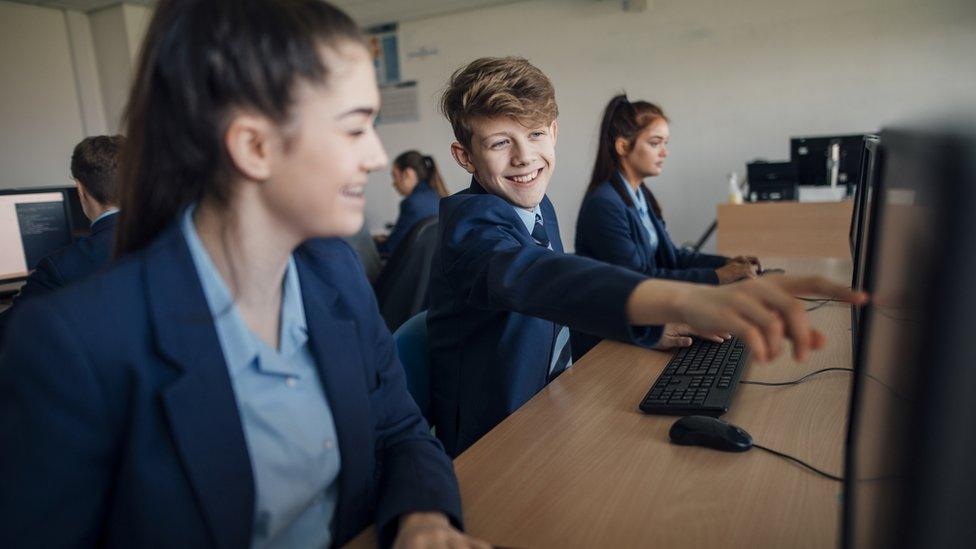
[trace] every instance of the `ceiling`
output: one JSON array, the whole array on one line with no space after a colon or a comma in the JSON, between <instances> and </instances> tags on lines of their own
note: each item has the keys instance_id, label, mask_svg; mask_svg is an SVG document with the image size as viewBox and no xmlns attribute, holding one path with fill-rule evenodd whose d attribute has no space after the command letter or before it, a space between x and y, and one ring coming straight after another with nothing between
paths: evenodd
<instances>
[{"instance_id":1,"label":"ceiling","mask_svg":"<svg viewBox=\"0 0 976 549\"><path fill-rule=\"evenodd\" d=\"M521 0L330 0L336 5L347 11L360 25L365 26L397 21L407 21L470 10L482 7L510 3ZM155 0L72 0L13 0L22 3L60 9L67 9L88 12L123 3L148 6L154 4Z\"/></svg>"}]
</instances>

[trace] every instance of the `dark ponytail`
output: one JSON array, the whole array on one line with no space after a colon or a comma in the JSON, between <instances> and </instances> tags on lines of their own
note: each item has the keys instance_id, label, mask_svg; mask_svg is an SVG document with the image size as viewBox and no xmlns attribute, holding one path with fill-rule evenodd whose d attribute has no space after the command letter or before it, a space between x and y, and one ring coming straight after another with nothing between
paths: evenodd
<instances>
[{"instance_id":1,"label":"dark ponytail","mask_svg":"<svg viewBox=\"0 0 976 549\"><path fill-rule=\"evenodd\" d=\"M447 196L448 192L442 177L432 156L425 155L415 150L411 150L400 154L394 161L394 165L398 170L413 169L417 175L419 181L426 181L437 193L441 197Z\"/></svg>"},{"instance_id":2,"label":"dark ponytail","mask_svg":"<svg viewBox=\"0 0 976 549\"><path fill-rule=\"evenodd\" d=\"M321 56L321 48L337 49L346 43L365 43L356 24L344 12L321 0L264 0L208 1L160 0L154 11L140 54L125 116L127 142L122 150L121 166L120 218L115 250L117 256L143 248L190 203L207 197L224 206L232 197L232 167L222 140L233 108L248 109L261 114L281 125L290 120L294 86L299 79L324 84L330 73Z\"/></svg>"},{"instance_id":3,"label":"dark ponytail","mask_svg":"<svg viewBox=\"0 0 976 549\"><path fill-rule=\"evenodd\" d=\"M605 181L612 180L621 169L621 162L615 148L616 139L621 138L628 140L628 148L633 148L638 134L658 119L668 120L662 109L654 104L644 101L630 102L625 94L620 94L613 97L606 105L601 123L597 153L590 181L586 190L587 195ZM663 219L661 207L655 197L645 185L641 187L646 190L651 208L659 219Z\"/></svg>"}]
</instances>

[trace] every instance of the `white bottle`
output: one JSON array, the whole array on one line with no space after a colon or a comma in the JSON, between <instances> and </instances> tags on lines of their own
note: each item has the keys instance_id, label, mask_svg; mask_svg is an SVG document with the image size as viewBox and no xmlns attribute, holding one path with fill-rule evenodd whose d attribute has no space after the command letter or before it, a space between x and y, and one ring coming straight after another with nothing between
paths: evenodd
<instances>
[{"instance_id":1,"label":"white bottle","mask_svg":"<svg viewBox=\"0 0 976 549\"><path fill-rule=\"evenodd\" d=\"M738 183L738 176L736 172L732 172L728 174L729 196L729 203L734 204L743 204L743 196Z\"/></svg>"}]
</instances>

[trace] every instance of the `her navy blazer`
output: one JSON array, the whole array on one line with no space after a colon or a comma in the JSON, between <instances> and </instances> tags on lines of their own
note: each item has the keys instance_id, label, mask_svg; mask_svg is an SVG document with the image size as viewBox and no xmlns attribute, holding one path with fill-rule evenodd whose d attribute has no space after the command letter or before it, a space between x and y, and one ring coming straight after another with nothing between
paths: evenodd
<instances>
[{"instance_id":1,"label":"her navy blazer","mask_svg":"<svg viewBox=\"0 0 976 549\"><path fill-rule=\"evenodd\" d=\"M416 223L423 219L437 215L440 197L436 191L425 181L421 181L415 187L413 191L400 202L399 209L399 214L395 225L386 241L379 245L380 252L391 256L397 247L410 231Z\"/></svg>"},{"instance_id":2,"label":"her navy blazer","mask_svg":"<svg viewBox=\"0 0 976 549\"><path fill-rule=\"evenodd\" d=\"M175 223L147 248L125 257L108 270L58 292L28 301L13 319L0 366L0 546L249 547L254 509L254 482L235 397L210 312L183 235ZM332 527L334 545L342 545L375 520L381 541L390 543L400 515L412 511L443 511L460 526L460 496L451 464L410 397L390 334L380 316L372 292L353 251L338 239L307 241L295 254L312 349L336 425L342 468L337 480L339 497Z\"/></svg>"},{"instance_id":3,"label":"her navy blazer","mask_svg":"<svg viewBox=\"0 0 976 549\"><path fill-rule=\"evenodd\" d=\"M620 175L616 174L614 178L601 184L585 197L578 216L575 244L576 254L627 268L650 277L698 283L719 284L715 269L726 264L727 257L700 253L677 247L673 244L664 223L653 211L648 212L658 237L657 251L652 253L648 234ZM574 358L578 359L601 340L592 336L573 333ZM648 204L652 203L649 191L642 183L639 190L644 193Z\"/></svg>"},{"instance_id":4,"label":"her navy blazer","mask_svg":"<svg viewBox=\"0 0 976 549\"><path fill-rule=\"evenodd\" d=\"M431 362L432 422L449 455L459 454L545 386L554 345L561 324L604 337L641 344L654 344L660 335L660 327L633 329L626 316L625 305L635 286L647 278L632 271L563 253L555 212L549 199L544 197L540 207L552 251L535 243L520 217L505 199L487 192L473 179L470 188L441 201L438 241L431 272L428 335Z\"/></svg>"}]
</instances>

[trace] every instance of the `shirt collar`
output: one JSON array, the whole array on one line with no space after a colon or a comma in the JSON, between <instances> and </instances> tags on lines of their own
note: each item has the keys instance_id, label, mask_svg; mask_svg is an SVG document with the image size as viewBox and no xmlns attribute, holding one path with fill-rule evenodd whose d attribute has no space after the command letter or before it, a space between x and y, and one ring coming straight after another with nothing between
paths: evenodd
<instances>
[{"instance_id":1,"label":"shirt collar","mask_svg":"<svg viewBox=\"0 0 976 549\"><path fill-rule=\"evenodd\" d=\"M535 225L536 217L541 215L541 209L539 205L537 205L531 210L527 210L523 208L515 206L512 206L516 213L517 213L524 224L529 234L531 235Z\"/></svg>"},{"instance_id":2,"label":"shirt collar","mask_svg":"<svg viewBox=\"0 0 976 549\"><path fill-rule=\"evenodd\" d=\"M259 356L264 346L243 321L231 293L201 241L193 223L193 213L197 205L193 204L187 208L183 215L181 228L187 243L219 336L227 365L232 377L240 372ZM300 283L293 257L289 257L284 277L278 355L288 356L300 349L308 339L306 318L301 296ZM269 371L270 364L259 361L258 368ZM277 373L292 374L290 370Z\"/></svg>"},{"instance_id":3,"label":"shirt collar","mask_svg":"<svg viewBox=\"0 0 976 549\"><path fill-rule=\"evenodd\" d=\"M90 226L93 226L100 221L105 218L111 215L115 214L119 212L119 208L110 208L91 221Z\"/></svg>"},{"instance_id":4,"label":"shirt collar","mask_svg":"<svg viewBox=\"0 0 976 549\"><path fill-rule=\"evenodd\" d=\"M639 191L639 187L635 190L621 171L619 175L624 184L625 188L636 206L644 211L648 211L645 198L643 193Z\"/></svg>"}]
</instances>

